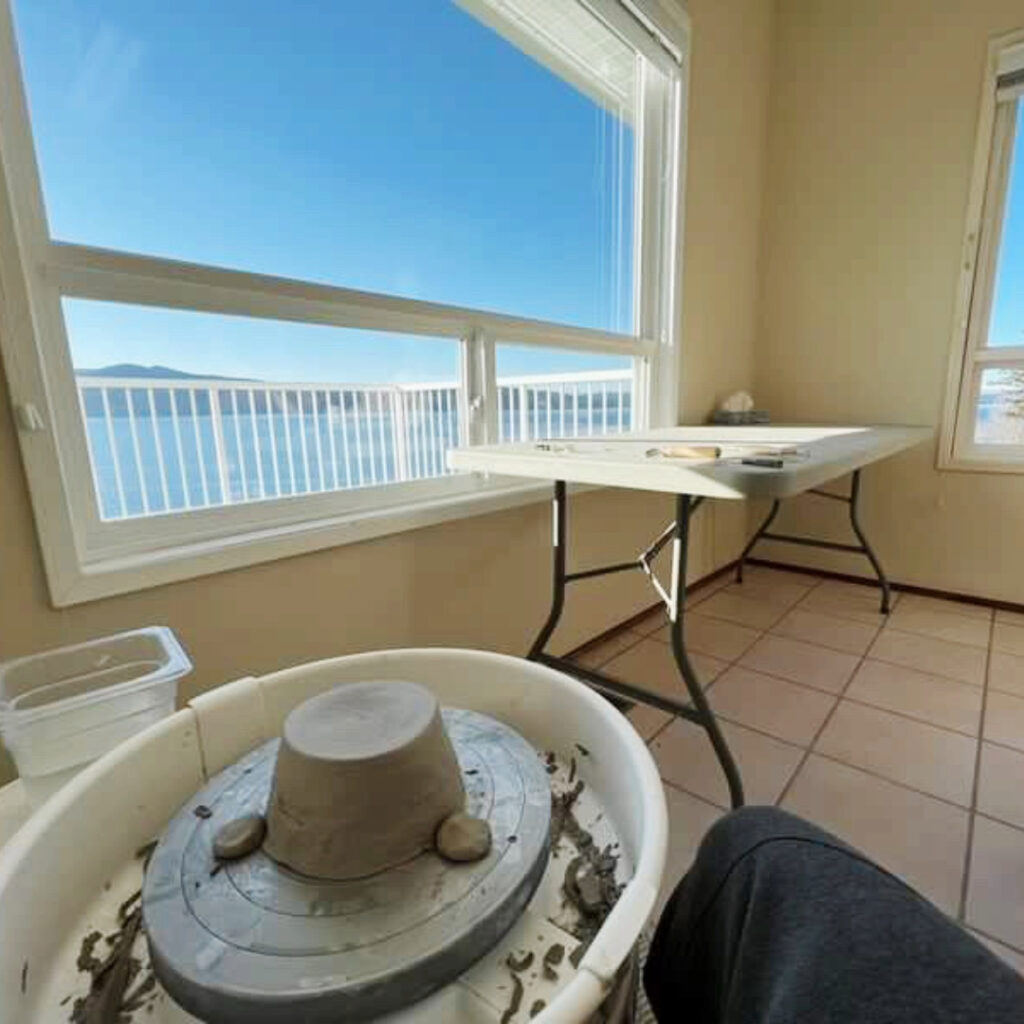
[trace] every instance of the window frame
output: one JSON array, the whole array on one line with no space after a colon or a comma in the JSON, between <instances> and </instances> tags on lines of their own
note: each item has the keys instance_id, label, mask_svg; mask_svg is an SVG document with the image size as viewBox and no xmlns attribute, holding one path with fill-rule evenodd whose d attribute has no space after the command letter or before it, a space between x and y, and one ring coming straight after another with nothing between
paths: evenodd
<instances>
[{"instance_id":1,"label":"window frame","mask_svg":"<svg viewBox=\"0 0 1024 1024\"><path fill-rule=\"evenodd\" d=\"M951 345L937 461L938 469L995 473L1024 473L1024 445L978 444L974 439L981 375L985 369L1024 369L1024 346L990 347L986 345L998 268L998 260L1016 129L1018 106L1024 102L1024 85L1018 85L1001 98L999 80L1011 68L1024 70L1024 29L992 39L989 43L982 90Z\"/></svg>"},{"instance_id":2,"label":"window frame","mask_svg":"<svg viewBox=\"0 0 1024 1024\"><path fill-rule=\"evenodd\" d=\"M374 293L53 240L47 224L9 0L0 0L0 345L52 603L58 607L531 502L548 496L546 486L470 474L237 503L107 522L102 521L61 306L63 297L452 339L460 349L460 444L496 442L498 415L494 346L503 343L627 355L634 364L633 426L673 425L678 419L678 304L681 292L682 207L689 35L688 19L677 14L666 20L657 0L580 0L618 33L630 24L650 50L654 25L680 63L671 74L643 60L638 121L634 248L635 334L625 335Z\"/></svg>"}]
</instances>

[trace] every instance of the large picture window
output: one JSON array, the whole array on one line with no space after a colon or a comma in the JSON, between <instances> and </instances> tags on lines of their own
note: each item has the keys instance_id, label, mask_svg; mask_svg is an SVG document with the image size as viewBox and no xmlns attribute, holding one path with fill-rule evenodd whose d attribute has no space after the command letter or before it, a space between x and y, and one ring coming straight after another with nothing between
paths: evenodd
<instances>
[{"instance_id":1,"label":"large picture window","mask_svg":"<svg viewBox=\"0 0 1024 1024\"><path fill-rule=\"evenodd\" d=\"M454 445L620 431L674 421L677 266L686 37L677 26L659 26L620 0L394 0L387 12L368 4L283 4L278 0L144 4L123 0L0 0L0 229L0 277L7 302L0 334L54 600L61 604L500 506L525 494L523 484L449 472L445 452Z\"/></svg>"},{"instance_id":2,"label":"large picture window","mask_svg":"<svg viewBox=\"0 0 1024 1024\"><path fill-rule=\"evenodd\" d=\"M958 316L945 421L942 463L952 468L1024 472L1024 102L1024 36L1019 35L993 45L983 101L967 239L963 289Z\"/></svg>"}]
</instances>

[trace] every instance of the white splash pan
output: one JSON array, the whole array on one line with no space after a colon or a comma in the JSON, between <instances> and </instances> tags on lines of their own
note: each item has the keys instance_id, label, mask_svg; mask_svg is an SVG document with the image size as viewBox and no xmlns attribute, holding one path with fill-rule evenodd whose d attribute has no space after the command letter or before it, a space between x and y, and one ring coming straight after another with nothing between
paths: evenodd
<instances>
[{"instance_id":1,"label":"white splash pan","mask_svg":"<svg viewBox=\"0 0 1024 1024\"><path fill-rule=\"evenodd\" d=\"M528 979L522 1007L512 1020L525 1023L534 999L545 999L546 1007L534 1020L540 1024L583 1024L605 999L655 904L664 865L668 819L660 779L648 750L626 719L601 697L562 673L517 658L476 651L431 649L378 652L327 660L225 685L194 699L185 709L153 726L92 764L41 808L0 853L0 1020L7 1024L56 1024L70 1016L66 996L84 992L83 977L74 965L82 938L90 929L112 930L118 905L140 885L141 872L136 849L161 834L169 819L209 778L253 748L278 735L288 711L306 699L338 685L374 679L410 679L432 688L442 704L481 711L508 723L542 751L555 751L561 767L552 780L563 785L571 757L586 787L576 807L577 816L600 843L620 843L620 880L627 882L624 893L575 971L564 963L557 983ZM496 1024L508 1004L511 978L503 963L508 953L560 941L570 950L577 944L558 924L564 920L559 891L567 859L553 859L527 911L501 944L452 985L389 1019L396 1024ZM135 1018L156 1024L182 1024L195 1020L164 996Z\"/></svg>"}]
</instances>

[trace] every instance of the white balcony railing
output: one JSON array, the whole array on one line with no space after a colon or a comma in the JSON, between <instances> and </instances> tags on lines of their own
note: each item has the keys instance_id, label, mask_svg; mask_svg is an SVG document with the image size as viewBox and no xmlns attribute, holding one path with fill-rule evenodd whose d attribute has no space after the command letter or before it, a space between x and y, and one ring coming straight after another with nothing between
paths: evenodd
<instances>
[{"instance_id":1,"label":"white balcony railing","mask_svg":"<svg viewBox=\"0 0 1024 1024\"><path fill-rule=\"evenodd\" d=\"M428 478L446 475L445 450L460 443L459 388L454 384L349 385L279 384L197 378L120 378L79 375L77 382L102 519L114 520L252 501ZM629 430L632 422L632 372L627 370L498 379L500 440L508 441L601 434Z\"/></svg>"}]
</instances>

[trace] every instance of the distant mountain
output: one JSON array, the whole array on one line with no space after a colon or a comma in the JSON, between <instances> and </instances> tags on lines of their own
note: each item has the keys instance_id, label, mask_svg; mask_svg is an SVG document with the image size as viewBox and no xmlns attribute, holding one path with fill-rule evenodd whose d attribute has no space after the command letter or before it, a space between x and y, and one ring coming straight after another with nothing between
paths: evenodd
<instances>
[{"instance_id":1,"label":"distant mountain","mask_svg":"<svg viewBox=\"0 0 1024 1024\"><path fill-rule=\"evenodd\" d=\"M180 379L207 380L222 380L229 381L246 379L212 375L196 374L160 365L145 366L131 363L122 363L91 369L75 368L75 376L94 377Z\"/></svg>"}]
</instances>

